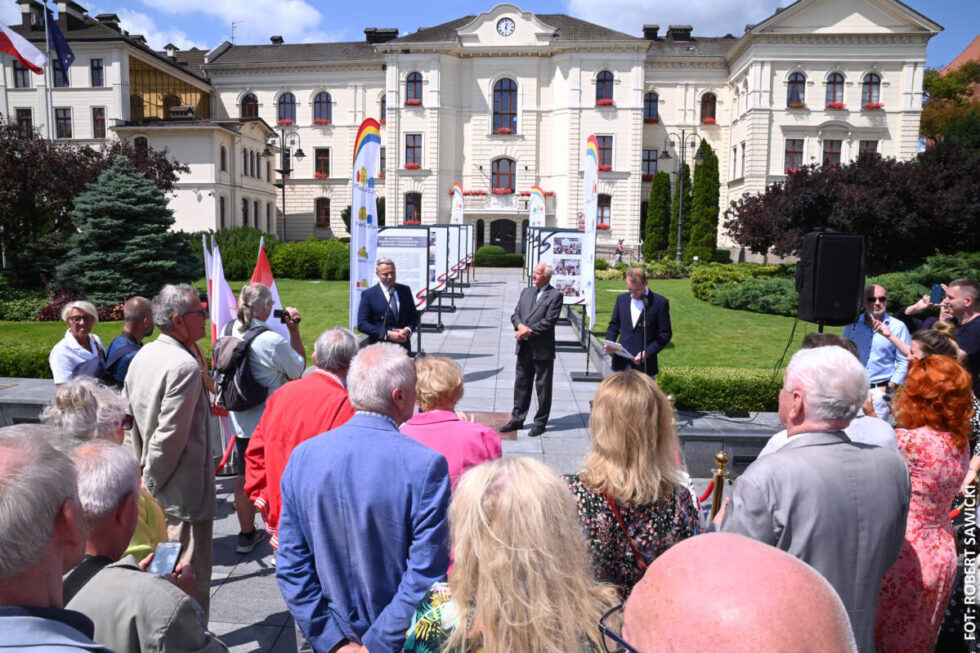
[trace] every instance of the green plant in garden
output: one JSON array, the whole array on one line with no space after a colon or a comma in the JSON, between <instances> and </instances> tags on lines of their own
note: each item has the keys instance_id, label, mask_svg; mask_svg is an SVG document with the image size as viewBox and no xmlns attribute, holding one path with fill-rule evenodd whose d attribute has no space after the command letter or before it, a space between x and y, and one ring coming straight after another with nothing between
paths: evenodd
<instances>
[{"instance_id":1,"label":"green plant in garden","mask_svg":"<svg viewBox=\"0 0 980 653\"><path fill-rule=\"evenodd\" d=\"M684 256L685 260L690 260L697 255L701 261L711 261L714 257L717 241L720 190L718 158L707 140L702 140L698 150L703 160L695 166L692 189L692 197L689 211L685 207L685 221L688 226L689 239L685 245Z\"/></svg>"},{"instance_id":2,"label":"green plant in garden","mask_svg":"<svg viewBox=\"0 0 980 653\"><path fill-rule=\"evenodd\" d=\"M649 201L647 207L646 230L643 246L643 252L644 260L650 262L654 261L668 253L669 236L671 208L671 191L669 173L661 171L656 173L651 182Z\"/></svg>"}]
</instances>

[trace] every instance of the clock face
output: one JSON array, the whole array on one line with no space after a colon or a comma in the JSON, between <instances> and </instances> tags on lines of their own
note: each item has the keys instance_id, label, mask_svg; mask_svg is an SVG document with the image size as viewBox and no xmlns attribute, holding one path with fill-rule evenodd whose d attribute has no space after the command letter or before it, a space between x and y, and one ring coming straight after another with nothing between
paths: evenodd
<instances>
[{"instance_id":1,"label":"clock face","mask_svg":"<svg viewBox=\"0 0 980 653\"><path fill-rule=\"evenodd\" d=\"M510 36L515 30L515 22L510 18L505 17L500 19L497 23L496 27L499 34L503 36Z\"/></svg>"}]
</instances>

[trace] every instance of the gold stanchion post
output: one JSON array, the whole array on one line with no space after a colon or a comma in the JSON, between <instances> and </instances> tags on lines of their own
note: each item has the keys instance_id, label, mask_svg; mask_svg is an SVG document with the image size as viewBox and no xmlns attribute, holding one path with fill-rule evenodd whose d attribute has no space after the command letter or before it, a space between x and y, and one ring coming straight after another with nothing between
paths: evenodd
<instances>
[{"instance_id":1,"label":"gold stanchion post","mask_svg":"<svg viewBox=\"0 0 980 653\"><path fill-rule=\"evenodd\" d=\"M713 488L710 517L712 520L721 508L724 495L725 480L730 486L734 481L731 473L727 471L726 466L730 459L728 453L724 451L719 451L715 456L716 467L713 471Z\"/></svg>"}]
</instances>

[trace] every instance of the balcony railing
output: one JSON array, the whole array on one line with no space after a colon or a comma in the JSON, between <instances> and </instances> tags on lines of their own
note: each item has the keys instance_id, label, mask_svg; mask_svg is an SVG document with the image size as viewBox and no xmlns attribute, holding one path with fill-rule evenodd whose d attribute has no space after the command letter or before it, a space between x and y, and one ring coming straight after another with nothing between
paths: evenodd
<instances>
[{"instance_id":1,"label":"balcony railing","mask_svg":"<svg viewBox=\"0 0 980 653\"><path fill-rule=\"evenodd\" d=\"M516 193L508 195L494 195L489 193L485 195L472 195L464 196L463 206L464 212L480 212L484 211L495 212L529 212L530 197ZM545 196L545 208L546 214L553 214L555 210L555 196Z\"/></svg>"}]
</instances>

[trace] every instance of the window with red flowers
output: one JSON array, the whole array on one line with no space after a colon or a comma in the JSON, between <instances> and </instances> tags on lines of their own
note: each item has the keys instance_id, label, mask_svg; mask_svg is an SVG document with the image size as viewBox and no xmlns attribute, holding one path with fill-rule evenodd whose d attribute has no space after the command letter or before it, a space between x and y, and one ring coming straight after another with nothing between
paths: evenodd
<instances>
[{"instance_id":1,"label":"window with red flowers","mask_svg":"<svg viewBox=\"0 0 980 653\"><path fill-rule=\"evenodd\" d=\"M244 96L241 101L241 107L240 112L242 118L258 118L258 102L257 98L254 94L250 93Z\"/></svg>"},{"instance_id":2,"label":"window with red flowers","mask_svg":"<svg viewBox=\"0 0 980 653\"><path fill-rule=\"evenodd\" d=\"M405 204L404 223L419 223L421 219L421 207L422 197L421 193L407 193L405 196Z\"/></svg>"},{"instance_id":3,"label":"window with red flowers","mask_svg":"<svg viewBox=\"0 0 980 653\"><path fill-rule=\"evenodd\" d=\"M422 96L422 77L420 73L416 72L411 72L406 79L406 104L421 104Z\"/></svg>"},{"instance_id":4,"label":"window with red flowers","mask_svg":"<svg viewBox=\"0 0 980 653\"><path fill-rule=\"evenodd\" d=\"M716 119L716 106L717 102L716 97L713 93L707 93L702 96L700 110L700 119L702 123L708 123L713 124Z\"/></svg>"},{"instance_id":5,"label":"window with red flowers","mask_svg":"<svg viewBox=\"0 0 980 653\"><path fill-rule=\"evenodd\" d=\"M787 139L785 143L784 166L784 170L787 172L799 170L803 164L803 139Z\"/></svg>"},{"instance_id":6,"label":"window with red flowers","mask_svg":"<svg viewBox=\"0 0 980 653\"><path fill-rule=\"evenodd\" d=\"M316 148L314 151L315 178L320 179L325 179L329 177L330 167L330 152L328 148Z\"/></svg>"},{"instance_id":7,"label":"window with red flowers","mask_svg":"<svg viewBox=\"0 0 980 653\"><path fill-rule=\"evenodd\" d=\"M296 103L295 96L291 93L287 92L280 96L277 106L277 121L281 124L290 124L295 123L296 117Z\"/></svg>"},{"instance_id":8,"label":"window with red flowers","mask_svg":"<svg viewBox=\"0 0 980 653\"><path fill-rule=\"evenodd\" d=\"M826 88L826 106L837 105L843 105L844 97L844 78L842 74L838 73L833 73L827 77Z\"/></svg>"},{"instance_id":9,"label":"window with red flowers","mask_svg":"<svg viewBox=\"0 0 980 653\"><path fill-rule=\"evenodd\" d=\"M328 124L332 122L332 99L329 93L325 92L321 92L315 96L313 106L313 114L314 124Z\"/></svg>"},{"instance_id":10,"label":"window with red flowers","mask_svg":"<svg viewBox=\"0 0 980 653\"><path fill-rule=\"evenodd\" d=\"M880 76L874 73L869 73L864 78L862 86L862 106L865 108L880 108L880 92L881 80Z\"/></svg>"},{"instance_id":11,"label":"window with red flowers","mask_svg":"<svg viewBox=\"0 0 980 653\"><path fill-rule=\"evenodd\" d=\"M649 181L657 171L658 151L654 149L644 149L642 153L642 177L644 181Z\"/></svg>"},{"instance_id":12,"label":"window with red flowers","mask_svg":"<svg viewBox=\"0 0 980 653\"><path fill-rule=\"evenodd\" d=\"M493 89L493 133L500 133L511 134L516 132L517 104L517 84L511 79L505 78L496 82Z\"/></svg>"},{"instance_id":13,"label":"window with red flowers","mask_svg":"<svg viewBox=\"0 0 980 653\"><path fill-rule=\"evenodd\" d=\"M422 134L406 134L405 141L405 162L406 168L412 167L417 169L421 167L421 160Z\"/></svg>"},{"instance_id":14,"label":"window with red flowers","mask_svg":"<svg viewBox=\"0 0 980 653\"><path fill-rule=\"evenodd\" d=\"M657 93L649 92L644 95L644 105L643 114L644 122L653 123L659 121L659 97Z\"/></svg>"},{"instance_id":15,"label":"window with red flowers","mask_svg":"<svg viewBox=\"0 0 980 653\"><path fill-rule=\"evenodd\" d=\"M611 196L607 194L599 194L598 197L597 220L597 227L608 229L611 225Z\"/></svg>"},{"instance_id":16,"label":"window with red flowers","mask_svg":"<svg viewBox=\"0 0 980 653\"><path fill-rule=\"evenodd\" d=\"M492 186L494 190L501 189L513 192L515 188L516 170L516 164L514 160L507 158L500 158L492 161Z\"/></svg>"},{"instance_id":17,"label":"window with red flowers","mask_svg":"<svg viewBox=\"0 0 980 653\"><path fill-rule=\"evenodd\" d=\"M804 74L796 72L790 75L788 80L787 95L787 107L792 108L802 108L805 104L805 92L806 78Z\"/></svg>"},{"instance_id":18,"label":"window with red flowers","mask_svg":"<svg viewBox=\"0 0 980 653\"><path fill-rule=\"evenodd\" d=\"M315 226L319 228L326 228L330 226L330 202L329 198L317 198L315 201Z\"/></svg>"},{"instance_id":19,"label":"window with red flowers","mask_svg":"<svg viewBox=\"0 0 980 653\"><path fill-rule=\"evenodd\" d=\"M613 151L612 153L613 143L613 136L597 136L598 154L598 165L600 170L608 171L612 169Z\"/></svg>"},{"instance_id":20,"label":"window with red flowers","mask_svg":"<svg viewBox=\"0 0 980 653\"><path fill-rule=\"evenodd\" d=\"M823 154L822 161L824 166L837 167L840 165L841 159L841 150L842 140L823 140Z\"/></svg>"},{"instance_id":21,"label":"window with red flowers","mask_svg":"<svg viewBox=\"0 0 980 653\"><path fill-rule=\"evenodd\" d=\"M597 75L596 88L596 103L608 102L612 102L614 98L614 77L612 73L608 71L602 71Z\"/></svg>"}]
</instances>

